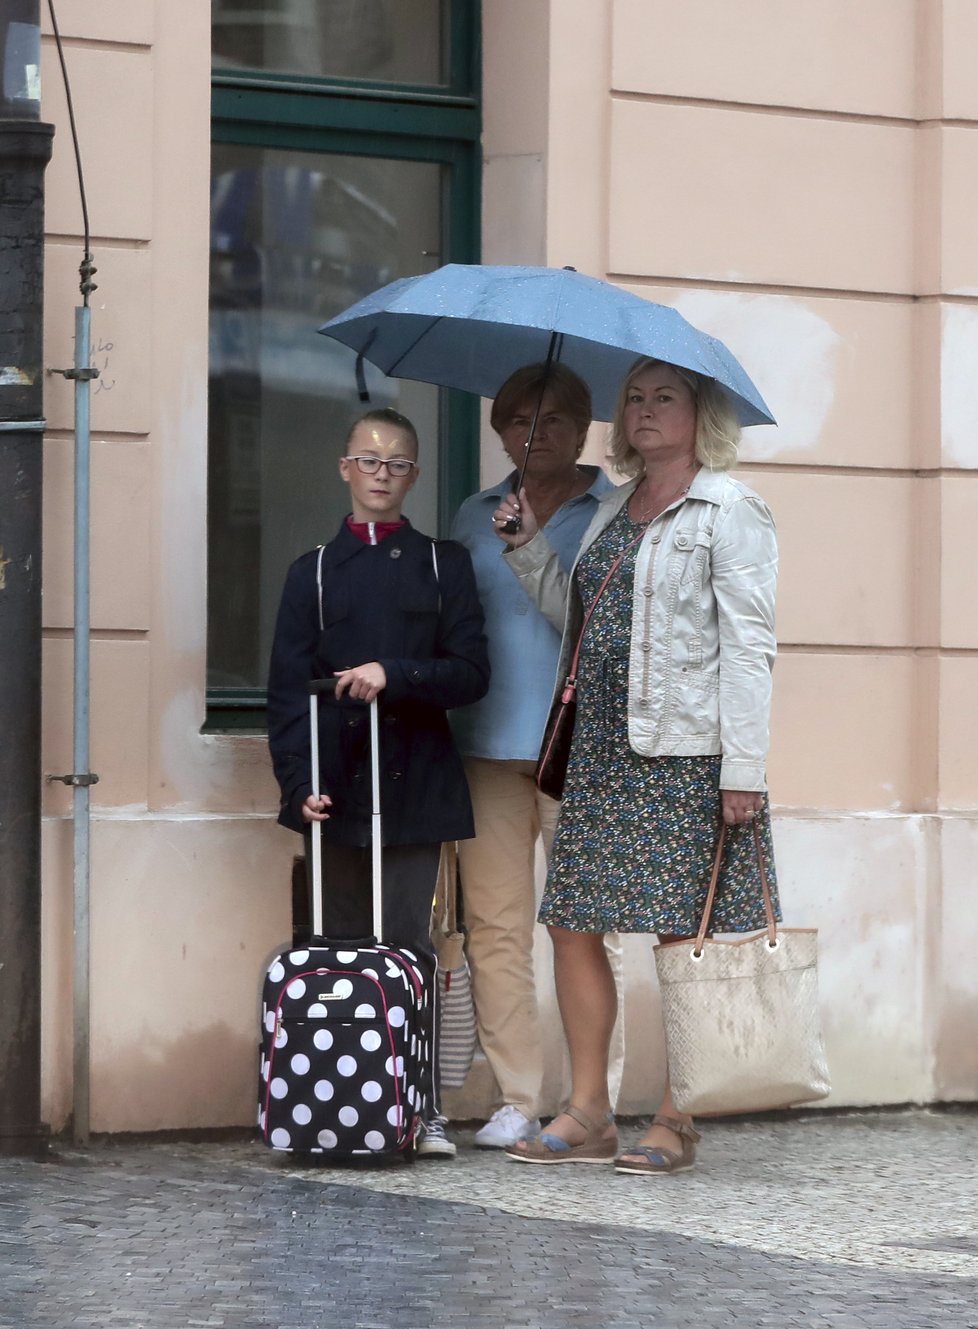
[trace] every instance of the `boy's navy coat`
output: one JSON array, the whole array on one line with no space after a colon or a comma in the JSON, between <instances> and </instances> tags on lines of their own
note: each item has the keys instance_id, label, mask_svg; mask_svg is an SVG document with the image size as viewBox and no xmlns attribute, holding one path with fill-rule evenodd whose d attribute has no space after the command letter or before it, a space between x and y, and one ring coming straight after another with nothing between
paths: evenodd
<instances>
[{"instance_id":1,"label":"boy's navy coat","mask_svg":"<svg viewBox=\"0 0 978 1329\"><path fill-rule=\"evenodd\" d=\"M322 632L320 628L316 577L317 549L303 555L289 568L278 615L268 685L269 746L282 797L279 821L297 831L307 830L300 808L311 791L308 680L375 660L383 665L388 683L380 695L380 767L383 840L388 845L429 843L471 837L475 830L464 772L447 723L446 710L479 700L488 689L489 667L482 613L468 551L454 541L434 541L438 567L437 580L432 557L433 542L406 524L375 546L365 544L343 524L336 538L323 549ZM334 801L323 831L328 840L359 846L370 843L369 713L362 703L324 695L320 704L321 790Z\"/></svg>"}]
</instances>

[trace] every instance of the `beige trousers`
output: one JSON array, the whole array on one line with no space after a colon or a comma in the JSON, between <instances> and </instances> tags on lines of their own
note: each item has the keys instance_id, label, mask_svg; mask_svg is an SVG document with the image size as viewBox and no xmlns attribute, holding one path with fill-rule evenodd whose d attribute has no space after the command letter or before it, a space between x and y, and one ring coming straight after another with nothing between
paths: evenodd
<instances>
[{"instance_id":1,"label":"beige trousers","mask_svg":"<svg viewBox=\"0 0 978 1329\"><path fill-rule=\"evenodd\" d=\"M480 1043L499 1086L501 1104L514 1106L533 1120L543 1109L544 1073L543 1041L533 966L534 933L538 903L535 876L536 842L541 836L545 855L549 860L560 804L535 788L533 761L464 759L475 818L476 838L459 842L459 859L469 960ZM618 1099L624 1062L622 955L619 935L607 934L605 943L619 995L619 1015L610 1049L609 1084L613 1106ZM547 1030L547 1041L551 1043L554 1031Z\"/></svg>"}]
</instances>

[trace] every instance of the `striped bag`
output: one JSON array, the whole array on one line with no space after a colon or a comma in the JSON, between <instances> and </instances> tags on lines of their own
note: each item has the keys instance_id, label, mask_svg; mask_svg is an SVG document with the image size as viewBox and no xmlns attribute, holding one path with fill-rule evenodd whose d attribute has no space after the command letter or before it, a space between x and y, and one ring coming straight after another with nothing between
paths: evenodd
<instances>
[{"instance_id":1,"label":"striped bag","mask_svg":"<svg viewBox=\"0 0 978 1329\"><path fill-rule=\"evenodd\" d=\"M465 1083L478 1042L470 973L464 947L465 939L464 925L459 920L459 896L460 892L456 843L450 842L443 845L432 918L432 939L437 958L437 1000L438 1018L437 1051L440 1083L443 1088L459 1088Z\"/></svg>"}]
</instances>

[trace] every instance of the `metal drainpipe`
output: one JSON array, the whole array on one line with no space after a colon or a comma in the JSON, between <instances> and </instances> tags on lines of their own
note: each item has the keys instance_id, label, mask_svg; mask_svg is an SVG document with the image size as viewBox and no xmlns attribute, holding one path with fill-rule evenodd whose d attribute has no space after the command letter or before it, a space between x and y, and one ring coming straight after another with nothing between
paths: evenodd
<instances>
[{"instance_id":1,"label":"metal drainpipe","mask_svg":"<svg viewBox=\"0 0 978 1329\"><path fill-rule=\"evenodd\" d=\"M36 1154L46 1150L49 1132L41 1117L40 1087L41 1069L41 875L40 852L41 802L41 602L43 382L42 365L44 222L44 171L51 154L54 126L40 122L39 70L40 56L39 6L23 0L5 0L0 25L0 1013L0 1154Z\"/></svg>"},{"instance_id":2,"label":"metal drainpipe","mask_svg":"<svg viewBox=\"0 0 978 1329\"><path fill-rule=\"evenodd\" d=\"M99 374L90 364L90 327L89 290L94 288L91 279L94 269L87 251L81 270L84 305L75 308L75 354L73 370L63 372L75 383L74 554L74 654L73 775L62 778L73 787L73 886L74 904L73 1019L73 1138L76 1143L88 1144L90 1128L90 788L99 778L89 771L90 743L90 416L91 380Z\"/></svg>"},{"instance_id":3,"label":"metal drainpipe","mask_svg":"<svg viewBox=\"0 0 978 1329\"><path fill-rule=\"evenodd\" d=\"M91 316L89 298L96 285L92 279L96 270L91 254L89 218L79 144L67 67L53 3L48 4L65 85L68 114L76 161L84 235L84 253L80 267L82 306L75 309L74 366L67 370L50 369L74 382L75 427L74 432L74 569L73 772L63 776L47 775L49 781L60 780L72 787L73 825L73 1140L80 1145L89 1143L90 1117L90 788L99 778L89 771L90 725L90 433L91 382L99 373L90 363Z\"/></svg>"}]
</instances>

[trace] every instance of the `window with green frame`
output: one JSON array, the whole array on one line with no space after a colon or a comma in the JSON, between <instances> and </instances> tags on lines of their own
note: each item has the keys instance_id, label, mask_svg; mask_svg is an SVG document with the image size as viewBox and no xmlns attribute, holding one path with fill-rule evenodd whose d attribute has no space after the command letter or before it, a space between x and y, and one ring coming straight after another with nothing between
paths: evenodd
<instances>
[{"instance_id":1,"label":"window with green frame","mask_svg":"<svg viewBox=\"0 0 978 1329\"><path fill-rule=\"evenodd\" d=\"M279 595L288 565L300 553L332 537L348 508L336 464L351 423L365 408L357 396L353 353L315 331L327 319L391 279L478 258L480 166L479 5L466 0L213 0L212 159L208 480L208 729L262 729L267 664ZM366 366L371 405L392 405L415 421L421 440L421 476L405 512L420 529L444 533L455 507L478 483L478 403L462 394L388 378Z\"/></svg>"}]
</instances>

